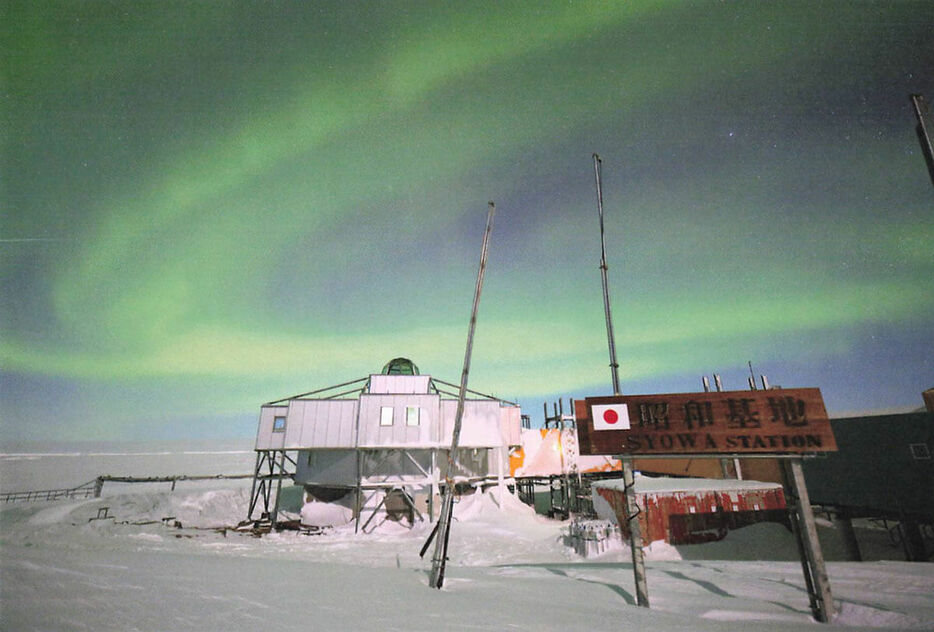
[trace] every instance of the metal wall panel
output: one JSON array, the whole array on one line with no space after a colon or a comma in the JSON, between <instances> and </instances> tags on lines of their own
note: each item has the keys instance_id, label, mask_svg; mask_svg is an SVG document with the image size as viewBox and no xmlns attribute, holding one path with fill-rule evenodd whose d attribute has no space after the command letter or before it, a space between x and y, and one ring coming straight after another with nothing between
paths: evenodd
<instances>
[{"instance_id":1,"label":"metal wall panel","mask_svg":"<svg viewBox=\"0 0 934 632\"><path fill-rule=\"evenodd\" d=\"M420 394L362 394L360 400L359 433L359 447L406 446L432 446L437 444L440 396L436 395ZM420 422L418 426L406 426L405 411L407 406L417 406L420 410ZM380 426L380 411L383 406L393 408L393 424L389 426Z\"/></svg>"},{"instance_id":2,"label":"metal wall panel","mask_svg":"<svg viewBox=\"0 0 934 632\"><path fill-rule=\"evenodd\" d=\"M291 447L296 447L301 445L301 437L304 431L304 422L300 413L296 414L295 402L291 401L289 407L289 412L288 416L284 446Z\"/></svg>"},{"instance_id":3,"label":"metal wall panel","mask_svg":"<svg viewBox=\"0 0 934 632\"><path fill-rule=\"evenodd\" d=\"M334 440L337 445L357 446L357 422L359 406L359 402L355 401L353 407L346 407L341 409L340 414L340 420Z\"/></svg>"},{"instance_id":4,"label":"metal wall panel","mask_svg":"<svg viewBox=\"0 0 934 632\"><path fill-rule=\"evenodd\" d=\"M329 406L321 406L332 402L315 401L307 403L303 408L304 427L303 438L303 444L312 447L336 447L329 444L328 439L333 427L335 435L339 434L340 414L340 402L335 402L339 405L336 410Z\"/></svg>"},{"instance_id":5,"label":"metal wall panel","mask_svg":"<svg viewBox=\"0 0 934 632\"><path fill-rule=\"evenodd\" d=\"M290 402L285 445L290 449L313 448L353 448L355 443L355 429L357 400L293 400Z\"/></svg>"},{"instance_id":6,"label":"metal wall panel","mask_svg":"<svg viewBox=\"0 0 934 632\"><path fill-rule=\"evenodd\" d=\"M934 521L934 459L930 458L934 450L934 412L906 413L835 419L831 422L841 451L818 459L807 459L803 464L811 503L867 509L879 514L910 516L925 521Z\"/></svg>"},{"instance_id":7,"label":"metal wall panel","mask_svg":"<svg viewBox=\"0 0 934 632\"><path fill-rule=\"evenodd\" d=\"M450 446L457 400L441 400L439 394L408 394L362 394L360 400L292 400L288 406L264 406L261 411L255 449L351 448L391 446ZM466 447L489 447L520 444L520 409L516 407L502 407L497 401L467 400L465 405L460 444ZM419 426L407 426L406 406L417 406L420 411ZM380 409L384 406L392 407L394 422L391 426L380 426ZM272 432L273 418L283 415L287 418L285 432ZM408 378L413 376L375 376L377 377ZM358 409L360 412L358 441Z\"/></svg>"},{"instance_id":8,"label":"metal wall panel","mask_svg":"<svg viewBox=\"0 0 934 632\"><path fill-rule=\"evenodd\" d=\"M729 530L764 521L782 522L785 518L786 503L782 487L777 484L773 488L740 489L730 492L713 489L698 489L664 492L636 492L637 504L640 508L639 520L645 541L663 540L672 544L693 544L722 539ZM615 513L622 532L628 537L628 528L625 517L626 500L624 491L616 487L595 486L592 492L607 501Z\"/></svg>"},{"instance_id":9,"label":"metal wall panel","mask_svg":"<svg viewBox=\"0 0 934 632\"><path fill-rule=\"evenodd\" d=\"M459 445L466 447L486 447L499 446L503 444L500 427L501 421L501 407L498 401L476 400L466 400L464 410ZM441 445L450 445L452 438L457 406L457 400L443 400L441 405L443 433L441 439Z\"/></svg>"},{"instance_id":10,"label":"metal wall panel","mask_svg":"<svg viewBox=\"0 0 934 632\"><path fill-rule=\"evenodd\" d=\"M295 482L299 484L309 484L327 486L344 486L351 487L356 485L357 477L357 451L352 449L317 449L313 450L302 450L297 453Z\"/></svg>"},{"instance_id":11,"label":"metal wall panel","mask_svg":"<svg viewBox=\"0 0 934 632\"><path fill-rule=\"evenodd\" d=\"M501 434L504 444L508 446L514 446L521 445L521 407L505 406L500 408L501 416Z\"/></svg>"},{"instance_id":12,"label":"metal wall panel","mask_svg":"<svg viewBox=\"0 0 934 632\"><path fill-rule=\"evenodd\" d=\"M430 376L382 375L371 375L368 393L373 394L428 394Z\"/></svg>"},{"instance_id":13,"label":"metal wall panel","mask_svg":"<svg viewBox=\"0 0 934 632\"><path fill-rule=\"evenodd\" d=\"M426 473L432 474L432 466L431 449L423 449L413 448L409 449L371 451L364 453L362 465L365 480L376 483L395 482L410 482L415 481L426 482Z\"/></svg>"},{"instance_id":14,"label":"metal wall panel","mask_svg":"<svg viewBox=\"0 0 934 632\"><path fill-rule=\"evenodd\" d=\"M284 444L286 432L272 432L274 418L277 416L287 416L288 411L288 407L284 406L262 406L260 414L255 449L260 450L281 449ZM286 431L288 431L288 422L287 420Z\"/></svg>"}]
</instances>

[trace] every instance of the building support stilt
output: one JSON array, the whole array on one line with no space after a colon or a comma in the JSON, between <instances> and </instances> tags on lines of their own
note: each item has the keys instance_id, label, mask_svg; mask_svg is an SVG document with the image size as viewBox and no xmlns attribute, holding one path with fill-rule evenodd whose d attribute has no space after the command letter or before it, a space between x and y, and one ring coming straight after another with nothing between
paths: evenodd
<instances>
[{"instance_id":1,"label":"building support stilt","mask_svg":"<svg viewBox=\"0 0 934 632\"><path fill-rule=\"evenodd\" d=\"M294 466L295 462L286 455L287 450L255 450L257 454L247 518L248 521L253 521L256 508L262 498L262 507L259 520L269 520L275 528L278 513L282 479L294 477L286 468L286 460ZM274 504L271 510L270 505L272 499L272 484L275 479L277 483Z\"/></svg>"}]
</instances>

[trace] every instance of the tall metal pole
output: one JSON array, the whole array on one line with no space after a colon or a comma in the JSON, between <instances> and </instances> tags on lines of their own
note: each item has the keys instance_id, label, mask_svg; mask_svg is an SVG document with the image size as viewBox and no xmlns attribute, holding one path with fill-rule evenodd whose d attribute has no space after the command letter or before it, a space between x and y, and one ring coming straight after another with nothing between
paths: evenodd
<instances>
[{"instance_id":1,"label":"tall metal pole","mask_svg":"<svg viewBox=\"0 0 934 632\"><path fill-rule=\"evenodd\" d=\"M620 394L620 390L618 370L619 366L617 362L614 336L612 322L608 285L604 223L603 202L601 175L602 162L598 154L594 153L593 156L596 185L600 232L601 250L601 259L600 268L601 272L607 334L613 392L616 396Z\"/></svg>"},{"instance_id":2,"label":"tall metal pole","mask_svg":"<svg viewBox=\"0 0 934 632\"><path fill-rule=\"evenodd\" d=\"M495 206L493 202L489 202L487 221L484 235L468 333L464 362L459 391L451 446L448 456L442 507L437 528L433 533L435 540L435 548L432 560L432 568L429 584L432 588L441 588L443 584L451 519L453 508L454 485L453 474L455 466L464 407L476 320L488 254L489 240L493 225Z\"/></svg>"},{"instance_id":3,"label":"tall metal pole","mask_svg":"<svg viewBox=\"0 0 934 632\"><path fill-rule=\"evenodd\" d=\"M621 455L626 496L626 508L630 538L630 544L637 600L638 606L649 607L648 592L639 515L634 486L633 462L631 456ZM601 272L612 383L614 395L621 395L612 321L608 287L604 223L601 171L602 162L598 154L594 153L593 158L596 184L601 246Z\"/></svg>"},{"instance_id":4,"label":"tall metal pole","mask_svg":"<svg viewBox=\"0 0 934 632\"><path fill-rule=\"evenodd\" d=\"M934 183L934 146L932 146L931 134L934 133L934 121L932 121L930 113L923 95L917 94L913 94L911 99L918 122L918 126L917 130L926 162L933 185Z\"/></svg>"}]
</instances>

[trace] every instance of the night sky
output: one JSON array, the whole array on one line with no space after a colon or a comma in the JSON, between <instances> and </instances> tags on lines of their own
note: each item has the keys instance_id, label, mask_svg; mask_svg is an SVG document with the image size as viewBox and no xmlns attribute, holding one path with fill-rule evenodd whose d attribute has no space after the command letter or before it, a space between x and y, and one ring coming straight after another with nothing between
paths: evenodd
<instances>
[{"instance_id":1,"label":"night sky","mask_svg":"<svg viewBox=\"0 0 934 632\"><path fill-rule=\"evenodd\" d=\"M592 154L602 155L610 286L624 393L700 391L702 374L722 373L727 389L745 388L749 361L775 385L821 387L830 414L921 407L921 391L934 384L934 190L920 148L909 94L921 93L934 102L934 2L526 2L522 3L310 2L3 2L2 165L0 176L0 379L3 440L250 436L263 402L375 373L392 357L409 356L424 373L459 382L488 200L498 205L471 366L471 388L518 401L540 419L543 400L611 393L599 269L599 238Z\"/></svg>"}]
</instances>

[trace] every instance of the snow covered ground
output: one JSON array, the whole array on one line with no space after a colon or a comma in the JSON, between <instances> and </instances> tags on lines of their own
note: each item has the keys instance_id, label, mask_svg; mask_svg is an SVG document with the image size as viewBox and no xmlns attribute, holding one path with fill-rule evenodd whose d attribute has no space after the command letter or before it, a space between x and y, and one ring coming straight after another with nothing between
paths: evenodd
<instances>
[{"instance_id":1,"label":"snow covered ground","mask_svg":"<svg viewBox=\"0 0 934 632\"><path fill-rule=\"evenodd\" d=\"M500 508L491 494L466 497L456 506L446 584L440 592L426 585L430 562L417 556L431 526L423 523L410 530L388 522L371 535L353 534L353 526L314 536L285 532L260 538L210 529L234 524L246 516L249 481L181 482L173 493L167 485L107 485L102 499L0 506L0 630L310 630L379 628L385 630L719 630L819 630L823 626L812 620L793 540L781 525L760 524L732 532L722 542L677 548L658 543L648 547L648 582L652 609L636 607L628 549L620 546L597 558L582 559L564 542L568 524L542 518L510 496ZM934 630L934 565L904 562L883 531L860 530L860 542L871 563L829 562L830 584L840 612L833 627ZM69 456L29 458L6 449L0 457L0 478L4 491L75 485L102 473L144 475L242 473L253 468L248 444L242 450L236 447L164 450L126 449L72 450ZM838 560L842 551L830 527L821 534L828 560ZM93 520L104 506L112 519Z\"/></svg>"}]
</instances>

